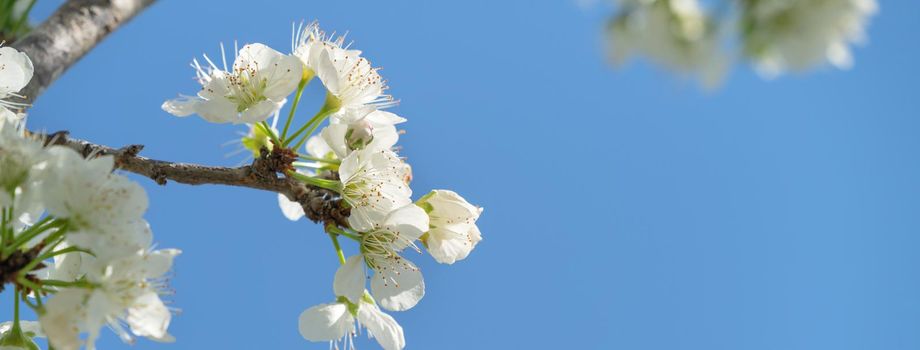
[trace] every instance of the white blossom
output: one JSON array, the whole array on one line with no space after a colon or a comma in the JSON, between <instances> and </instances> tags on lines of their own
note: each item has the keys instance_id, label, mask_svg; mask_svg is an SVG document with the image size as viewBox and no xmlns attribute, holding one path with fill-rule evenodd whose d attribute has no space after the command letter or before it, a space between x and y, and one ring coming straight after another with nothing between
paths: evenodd
<instances>
[{"instance_id":1,"label":"white blossom","mask_svg":"<svg viewBox=\"0 0 920 350\"><path fill-rule=\"evenodd\" d=\"M365 268L373 270L374 274L371 280L371 292L383 308L395 311L408 310L417 304L424 296L425 288L422 274L416 265L401 256L400 252L407 248L419 251L415 243L429 227L429 219L424 210L412 203L393 211L375 228L361 233L360 254L351 257L337 270L333 289L337 295L344 296L354 303L358 302L362 296L365 288L366 275Z\"/></svg>"},{"instance_id":2,"label":"white blossom","mask_svg":"<svg viewBox=\"0 0 920 350\"><path fill-rule=\"evenodd\" d=\"M314 306L302 312L299 318L299 329L301 334L305 339L316 342L329 341L332 348L354 349L354 337L361 327L366 328L370 337L375 338L382 347L387 350L397 350L405 348L405 340L402 327L390 316L381 311L373 298L369 296L362 285L359 295L352 303L347 296L339 295L336 302ZM351 277L337 273L335 278L334 285L338 285L343 282L339 279Z\"/></svg>"},{"instance_id":3,"label":"white blossom","mask_svg":"<svg viewBox=\"0 0 920 350\"><path fill-rule=\"evenodd\" d=\"M14 207L14 216L17 220L17 228L32 223L44 209L38 195L41 189L37 182L40 171L39 166L47 157L41 140L25 136L22 122L16 117L9 119L0 117L0 207Z\"/></svg>"},{"instance_id":4,"label":"white blossom","mask_svg":"<svg viewBox=\"0 0 920 350\"><path fill-rule=\"evenodd\" d=\"M377 151L389 150L398 142L399 134L395 125L405 122L404 118L389 112L378 110L357 110L351 113L363 114L362 116L342 119L354 121L347 123L334 120L321 132L322 137L339 158L346 158L352 151L359 150Z\"/></svg>"},{"instance_id":5,"label":"white blossom","mask_svg":"<svg viewBox=\"0 0 920 350\"><path fill-rule=\"evenodd\" d=\"M54 146L47 151L50 155L47 170L42 173L43 201L49 213L58 218L67 219L69 232L66 237L70 243L90 250L100 258L112 258L124 255L130 255L150 245L152 238L148 225L142 217L148 206L148 200L145 192L141 186L121 175L111 173L115 160L110 156L86 159L69 148Z\"/></svg>"},{"instance_id":6,"label":"white blossom","mask_svg":"<svg viewBox=\"0 0 920 350\"><path fill-rule=\"evenodd\" d=\"M849 47L852 42L857 44L865 42L865 28L870 17L877 12L877 4L875 0L761 0L743 2L742 27L747 29L743 34L746 53L754 59L760 72L767 77L775 76L786 70L800 71L828 62L839 68L844 69L851 67L853 59Z\"/></svg>"},{"instance_id":7,"label":"white blossom","mask_svg":"<svg viewBox=\"0 0 920 350\"><path fill-rule=\"evenodd\" d=\"M145 250L133 255L104 262L94 259L86 269L86 278L93 286L84 288L78 287L65 288L56 293L45 306L45 312L39 319L50 343L57 349L67 350L80 348L81 342L79 333L87 333L85 347L93 350L102 326L109 326L124 342L133 343L135 336L146 337L155 341L168 342L174 340L167 331L171 318L171 313L158 295L166 290L163 276L171 267L173 258L181 252L173 249L150 251Z\"/></svg>"},{"instance_id":8,"label":"white blossom","mask_svg":"<svg viewBox=\"0 0 920 350\"><path fill-rule=\"evenodd\" d=\"M416 203L427 212L430 219L430 228L423 239L429 252L439 263L452 264L457 261L465 259L481 240L481 235L476 223L483 209L472 205L455 192L446 190L434 190Z\"/></svg>"},{"instance_id":9,"label":"white blossom","mask_svg":"<svg viewBox=\"0 0 920 350\"><path fill-rule=\"evenodd\" d=\"M378 72L378 68L373 67L367 59L361 56L361 51L349 49L344 43L344 37L329 40L314 22L295 35L296 46L294 50L294 55L300 58L302 62L318 76L326 88L333 105L333 119L341 119L345 122L351 122L349 116L360 117L348 111L356 110L385 108L395 104L391 96L384 93L387 88L386 84Z\"/></svg>"},{"instance_id":10,"label":"white blossom","mask_svg":"<svg viewBox=\"0 0 920 350\"><path fill-rule=\"evenodd\" d=\"M0 47L0 117L8 117L12 112L7 109L18 109L26 106L23 104L5 100L10 97L24 97L18 93L31 81L34 71L34 67L29 57L24 53L10 47Z\"/></svg>"},{"instance_id":11,"label":"white blossom","mask_svg":"<svg viewBox=\"0 0 920 350\"><path fill-rule=\"evenodd\" d=\"M353 338L361 327L366 328L369 336L377 341L384 350L399 350L405 348L405 338L402 328L393 317L381 311L372 301L362 300L356 308L345 299L335 303L317 305L306 310L299 316L299 329L301 334L305 339L317 342L328 341L337 349L355 349Z\"/></svg>"},{"instance_id":12,"label":"white blossom","mask_svg":"<svg viewBox=\"0 0 920 350\"><path fill-rule=\"evenodd\" d=\"M636 54L641 54L658 63L684 74L697 75L705 86L712 87L721 82L728 65L728 59L721 51L717 33L713 21L705 14L697 0L621 0L623 12L610 23L608 28L610 55L614 63L620 65Z\"/></svg>"},{"instance_id":13,"label":"white blossom","mask_svg":"<svg viewBox=\"0 0 920 350\"><path fill-rule=\"evenodd\" d=\"M184 117L196 113L206 120L215 123L253 123L263 121L280 108L286 102L286 97L294 91L303 76L303 66L300 60L293 56L283 54L265 45L256 43L246 45L240 50L231 70L227 69L225 60L223 69L218 68L211 60L205 57L208 64L205 68L195 59L192 66L196 69L197 78L203 89L194 97L185 96L165 102L161 107L166 111L176 116Z\"/></svg>"},{"instance_id":14,"label":"white blossom","mask_svg":"<svg viewBox=\"0 0 920 350\"><path fill-rule=\"evenodd\" d=\"M343 159L339 168L339 173L343 187L341 193L344 201L352 207L349 219L349 223L352 228L359 231L365 231L373 229L393 210L411 203L411 196L412 192L406 181L409 176L409 169L396 154L388 150L363 150L353 152Z\"/></svg>"}]
</instances>

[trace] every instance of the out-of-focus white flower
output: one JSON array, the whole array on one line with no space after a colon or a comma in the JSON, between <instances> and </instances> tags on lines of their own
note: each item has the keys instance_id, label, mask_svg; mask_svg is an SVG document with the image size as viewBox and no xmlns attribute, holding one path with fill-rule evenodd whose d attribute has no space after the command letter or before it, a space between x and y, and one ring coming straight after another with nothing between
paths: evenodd
<instances>
[{"instance_id":1,"label":"out-of-focus white flower","mask_svg":"<svg viewBox=\"0 0 920 350\"><path fill-rule=\"evenodd\" d=\"M147 208L148 200L145 192L141 186L125 177L111 172L114 165L114 159L110 156L86 159L69 148L55 146L48 149L49 157L46 170L42 172L42 198L48 212L58 218L67 219L69 232L67 238L71 244L89 249L101 259L105 259L134 254L150 245L152 236L143 215Z\"/></svg>"},{"instance_id":2,"label":"out-of-focus white flower","mask_svg":"<svg viewBox=\"0 0 920 350\"><path fill-rule=\"evenodd\" d=\"M4 115L7 117L12 113L8 108L16 109L26 107L23 104L6 101L7 97L22 97L19 93L31 80L34 72L34 68L31 60L26 54L10 47L0 47L0 115Z\"/></svg>"},{"instance_id":3,"label":"out-of-focus white flower","mask_svg":"<svg viewBox=\"0 0 920 350\"><path fill-rule=\"evenodd\" d=\"M391 211L411 203L411 196L412 192L406 181L409 170L394 152L387 150L364 150L353 152L343 159L339 168L339 173L342 185L341 193L344 201L352 207L348 223L353 229L363 232L375 229Z\"/></svg>"},{"instance_id":4,"label":"out-of-focus white flower","mask_svg":"<svg viewBox=\"0 0 920 350\"><path fill-rule=\"evenodd\" d=\"M337 295L347 297L352 303L357 303L364 293L366 278L365 267L372 269L375 273L371 280L371 292L383 308L395 311L408 310L417 304L424 296L425 288L421 272L412 262L402 257L399 253L407 248L419 250L415 243L429 227L429 219L424 210L412 203L393 211L373 229L361 233L360 254L350 257L336 272L334 290Z\"/></svg>"},{"instance_id":5,"label":"out-of-focus white flower","mask_svg":"<svg viewBox=\"0 0 920 350\"><path fill-rule=\"evenodd\" d=\"M851 67L853 61L849 46L853 43L859 44L865 42L865 28L869 18L877 12L877 4L875 0L760 0L742 2L742 37L744 41L746 54L754 59L760 72L767 77L773 77L787 70L800 71L829 62L838 68L845 69Z\"/></svg>"},{"instance_id":6,"label":"out-of-focus white flower","mask_svg":"<svg viewBox=\"0 0 920 350\"><path fill-rule=\"evenodd\" d=\"M367 113L360 117L342 119L353 119L351 123L345 123L334 121L320 132L323 138L339 158L346 158L352 151L359 150L377 151L384 150L389 150L398 142L399 134L395 126L407 120L395 114L379 110L371 110L369 111L359 111L355 113Z\"/></svg>"},{"instance_id":7,"label":"out-of-focus white flower","mask_svg":"<svg viewBox=\"0 0 920 350\"><path fill-rule=\"evenodd\" d=\"M41 188L37 183L40 170L36 167L46 159L46 154L41 140L26 136L23 132L23 126L17 116L10 118L0 118L0 207L8 208L14 207L14 216L17 220L17 227L32 223L43 210L39 195ZM0 112L5 111L1 106Z\"/></svg>"},{"instance_id":8,"label":"out-of-focus white flower","mask_svg":"<svg viewBox=\"0 0 920 350\"><path fill-rule=\"evenodd\" d=\"M231 71L227 71L225 61L223 69L218 68L211 60L205 57L209 66L205 68L195 59L192 66L196 69L197 78L203 87L196 97L186 96L167 101L161 106L164 110L176 116L182 117L197 114L208 121L218 123L253 123L263 121L284 104L287 96L295 90L303 75L303 65L297 57L283 54L265 45L256 43L244 46L239 52Z\"/></svg>"},{"instance_id":9,"label":"out-of-focus white flower","mask_svg":"<svg viewBox=\"0 0 920 350\"><path fill-rule=\"evenodd\" d=\"M45 307L45 313L40 316L42 327L54 347L63 350L78 349L81 344L79 333L87 333L85 348L94 349L101 327L107 324L124 342L132 343L136 335L162 342L171 342L173 338L167 331L171 318L171 312L158 296L165 288L162 276L171 268L173 258L181 252L174 249L151 251L144 250L134 255L103 262L95 258L86 269L86 278L93 286L84 288L73 287L62 289L49 300ZM131 331L125 329L126 324Z\"/></svg>"},{"instance_id":10,"label":"out-of-focus white flower","mask_svg":"<svg viewBox=\"0 0 920 350\"><path fill-rule=\"evenodd\" d=\"M713 22L704 12L697 0L621 0L622 12L609 23L608 30L610 56L614 63L621 66L631 57L636 54L644 55L653 61L683 74L696 75L706 87L714 87L720 83L728 66L728 59L721 50L717 31Z\"/></svg>"},{"instance_id":11,"label":"out-of-focus white flower","mask_svg":"<svg viewBox=\"0 0 920 350\"><path fill-rule=\"evenodd\" d=\"M446 190L434 190L419 200L417 204L427 212L430 219L430 228L426 235L422 238L429 252L439 263L452 264L457 261L465 259L481 240L481 235L476 223L483 209L472 205L455 192Z\"/></svg>"}]
</instances>

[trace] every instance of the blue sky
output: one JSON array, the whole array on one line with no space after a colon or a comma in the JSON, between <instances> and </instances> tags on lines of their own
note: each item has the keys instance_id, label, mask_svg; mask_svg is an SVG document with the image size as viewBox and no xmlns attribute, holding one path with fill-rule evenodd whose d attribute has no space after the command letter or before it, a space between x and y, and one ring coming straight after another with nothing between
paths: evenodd
<instances>
[{"instance_id":1,"label":"blue sky","mask_svg":"<svg viewBox=\"0 0 920 350\"><path fill-rule=\"evenodd\" d=\"M415 309L394 315L405 328L409 349L497 349L501 348L674 349L920 349L920 234L920 159L920 105L915 86L920 73L920 48L912 36L920 30L920 4L910 1L884 2L869 29L870 44L855 51L856 67L846 72L827 69L765 82L746 67L738 67L720 90L708 92L642 62L614 71L603 60L601 29L611 10L605 6L583 8L574 1L209 1L164 0L110 37L43 95L31 111L31 128L70 131L76 136L115 146L142 142L148 157L216 165L235 165L240 158L225 158L221 144L235 137L239 127L208 124L197 118L175 119L158 108L165 99L197 90L188 61L204 52L217 56L219 42L262 42L286 51L293 21L318 19L326 30L344 32L382 71L401 105L391 110L409 119L401 144L415 171L415 198L434 188L452 188L486 209L479 223L485 239L469 259L451 266L438 265L428 256L414 257L425 273L428 294ZM305 342L297 332L297 315L311 305L330 301L336 258L319 225L284 220L271 193L224 187L159 186L138 177L152 199L148 217L160 246L182 248L171 282L173 304L182 310L170 328L179 341L166 349L326 349L328 345ZM320 106L320 86L309 87L301 119ZM47 15L60 1L41 0L35 15ZM122 348L114 334L107 333L99 347ZM134 349L161 348L142 339Z\"/></svg>"}]
</instances>

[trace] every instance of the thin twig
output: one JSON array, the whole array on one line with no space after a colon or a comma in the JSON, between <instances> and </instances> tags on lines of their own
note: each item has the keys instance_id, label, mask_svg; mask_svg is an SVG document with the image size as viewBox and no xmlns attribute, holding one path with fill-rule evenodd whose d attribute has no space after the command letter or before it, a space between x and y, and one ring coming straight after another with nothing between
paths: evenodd
<instances>
[{"instance_id":1,"label":"thin twig","mask_svg":"<svg viewBox=\"0 0 920 350\"><path fill-rule=\"evenodd\" d=\"M252 164L238 167L217 167L194 164L170 162L152 159L138 155L144 147L140 145L130 145L118 149L70 137L66 131L43 136L51 143L68 147L80 153L85 157L104 155L114 156L117 168L147 177L164 186L169 181L191 185L215 184L250 188L280 193L301 204L307 217L314 222L332 223L346 228L349 209L342 207L340 196L334 192L316 187L308 186L301 182L281 175L269 159L263 156L254 160Z\"/></svg>"}]
</instances>

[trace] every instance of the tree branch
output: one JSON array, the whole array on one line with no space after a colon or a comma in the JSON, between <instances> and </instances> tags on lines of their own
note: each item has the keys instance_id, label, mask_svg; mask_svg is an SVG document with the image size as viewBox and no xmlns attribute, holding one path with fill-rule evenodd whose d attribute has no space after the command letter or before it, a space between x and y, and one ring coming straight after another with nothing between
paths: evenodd
<instances>
[{"instance_id":1,"label":"tree branch","mask_svg":"<svg viewBox=\"0 0 920 350\"><path fill-rule=\"evenodd\" d=\"M140 145L131 145L117 149L83 140L70 138L66 131L44 136L49 143L69 147L86 157L104 155L114 156L117 168L147 177L164 186L168 180L189 185L215 184L250 188L280 193L301 204L307 217L314 222L332 223L347 228L347 220L350 210L342 206L340 196L336 193L328 190L306 185L299 181L278 175L278 168L265 156L255 159L251 165L229 168L170 162L151 159L137 155L144 147ZM335 178L338 174L326 174L330 178Z\"/></svg>"},{"instance_id":2,"label":"tree branch","mask_svg":"<svg viewBox=\"0 0 920 350\"><path fill-rule=\"evenodd\" d=\"M280 193L301 204L307 217L316 222L333 223L346 228L349 210L341 205L341 198L336 193L278 175L280 169L265 157L258 158L250 165L235 168L217 167L161 161L139 156L143 145L132 145L118 149L81 140L70 138L66 132L60 132L46 137L49 142L76 150L85 156L114 155L117 168L153 179L160 185L165 185L168 180L191 185L214 184L244 187ZM151 5L155 0L69 0L44 22L11 46L25 53L31 58L35 70L31 82L19 93L26 98L16 101L30 104L61 75L113 31Z\"/></svg>"},{"instance_id":3,"label":"tree branch","mask_svg":"<svg viewBox=\"0 0 920 350\"><path fill-rule=\"evenodd\" d=\"M64 4L42 24L32 30L29 34L12 44L11 46L25 53L32 59L35 70L34 76L29 85L20 92L26 98L16 101L30 104L61 75L110 33L152 4L156 0L69 0Z\"/></svg>"}]
</instances>

